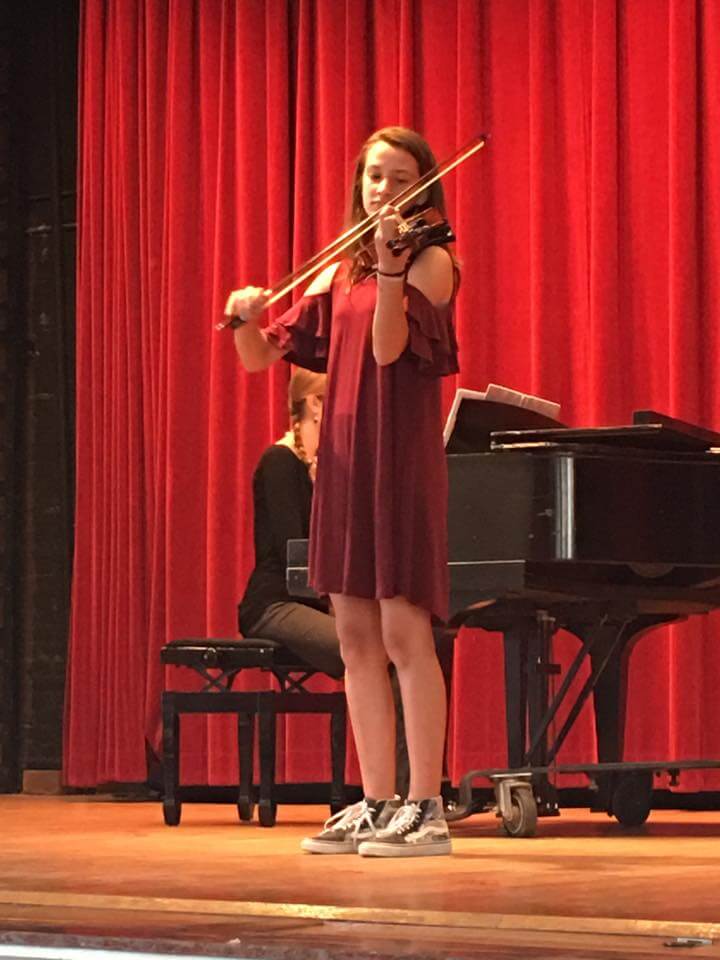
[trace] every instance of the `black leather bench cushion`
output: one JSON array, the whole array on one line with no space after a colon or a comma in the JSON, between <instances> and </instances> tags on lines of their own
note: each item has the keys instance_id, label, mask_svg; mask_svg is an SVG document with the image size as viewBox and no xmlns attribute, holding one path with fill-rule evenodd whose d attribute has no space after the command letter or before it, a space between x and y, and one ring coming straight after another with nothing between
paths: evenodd
<instances>
[{"instance_id":1,"label":"black leather bench cushion","mask_svg":"<svg viewBox=\"0 0 720 960\"><path fill-rule=\"evenodd\" d=\"M200 667L224 670L258 667L262 669L271 669L281 667L293 667L313 670L304 661L279 642L265 639L247 638L183 638L170 642L161 648L161 662L168 665L187 666L196 669Z\"/></svg>"}]
</instances>

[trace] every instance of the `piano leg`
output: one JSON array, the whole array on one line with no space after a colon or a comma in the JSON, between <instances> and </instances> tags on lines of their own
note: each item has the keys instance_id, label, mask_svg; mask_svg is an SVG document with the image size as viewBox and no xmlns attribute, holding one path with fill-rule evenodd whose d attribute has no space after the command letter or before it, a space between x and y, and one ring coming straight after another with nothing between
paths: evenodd
<instances>
[{"instance_id":1,"label":"piano leg","mask_svg":"<svg viewBox=\"0 0 720 960\"><path fill-rule=\"evenodd\" d=\"M504 668L506 700L507 760L509 769L520 768L524 763L526 748L527 688L528 647L530 634L535 631L535 620L517 621L504 631Z\"/></svg>"},{"instance_id":2,"label":"piano leg","mask_svg":"<svg viewBox=\"0 0 720 960\"><path fill-rule=\"evenodd\" d=\"M607 662L601 672L593 692L598 762L614 762L622 760L623 752L626 709L626 694L627 662L624 655L627 640L624 636L618 644L617 640L619 631L627 633L627 624L609 623L602 628L596 628L596 638L590 653L591 664L594 671L602 668L603 659L607 658Z\"/></svg>"},{"instance_id":3,"label":"piano leg","mask_svg":"<svg viewBox=\"0 0 720 960\"><path fill-rule=\"evenodd\" d=\"M506 632L506 637L513 636L515 644L506 644L506 676L509 767L528 765L543 767L547 765L547 735L541 737L532 755L527 756L526 720L530 741L534 740L534 731L539 729L548 709L549 697L549 674L558 670L550 661L552 638L556 629L555 620L539 610L535 617L522 621L520 625ZM538 815L543 816L559 815L559 808L556 789L544 773L534 775L532 780ZM517 690L519 694L510 695L510 690Z\"/></svg>"},{"instance_id":4,"label":"piano leg","mask_svg":"<svg viewBox=\"0 0 720 960\"><path fill-rule=\"evenodd\" d=\"M594 716L598 762L614 762L622 760L623 752L626 709L626 684L627 662L624 656L625 637L618 642L618 633L627 630L626 623L610 622L602 626L594 625L595 641L590 651L591 667L593 671L601 671L593 691ZM612 773L598 774L591 804L591 812L607 812L611 811L615 777ZM586 639L582 627L572 631L582 639Z\"/></svg>"},{"instance_id":5,"label":"piano leg","mask_svg":"<svg viewBox=\"0 0 720 960\"><path fill-rule=\"evenodd\" d=\"M592 669L601 671L593 692L598 762L619 762L623 760L627 701L627 680L629 656L633 646L643 633L678 618L646 615L624 622L610 622L600 629L596 628L596 639L590 652ZM597 788L591 811L613 812L613 795L623 775L610 773L598 777ZM581 630L572 630L580 637Z\"/></svg>"}]
</instances>

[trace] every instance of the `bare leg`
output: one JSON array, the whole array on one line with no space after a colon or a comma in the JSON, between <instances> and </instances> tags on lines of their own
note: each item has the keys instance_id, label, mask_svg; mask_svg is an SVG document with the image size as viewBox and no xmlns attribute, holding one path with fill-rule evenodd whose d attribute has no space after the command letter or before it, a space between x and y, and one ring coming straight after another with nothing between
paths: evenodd
<instances>
[{"instance_id":1,"label":"bare leg","mask_svg":"<svg viewBox=\"0 0 720 960\"><path fill-rule=\"evenodd\" d=\"M377 601L333 594L331 598L335 612L342 657L346 667L345 680L346 692L355 741L359 758L365 795L375 799L385 799L394 796L395 772L395 714L391 686L388 671L388 658L383 646L379 605Z\"/></svg>"},{"instance_id":2,"label":"bare leg","mask_svg":"<svg viewBox=\"0 0 720 960\"><path fill-rule=\"evenodd\" d=\"M388 655L396 667L401 690L410 765L410 782L409 799L418 800L436 796L440 793L446 722L446 688L436 653L429 613L401 597L379 601L383 642Z\"/></svg>"}]
</instances>

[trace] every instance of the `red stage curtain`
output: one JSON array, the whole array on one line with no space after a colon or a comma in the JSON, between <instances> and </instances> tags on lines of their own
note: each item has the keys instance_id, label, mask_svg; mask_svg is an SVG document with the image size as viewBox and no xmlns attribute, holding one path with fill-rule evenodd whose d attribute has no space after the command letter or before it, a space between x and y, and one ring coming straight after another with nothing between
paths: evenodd
<instances>
[{"instance_id":1,"label":"red stage curtain","mask_svg":"<svg viewBox=\"0 0 720 960\"><path fill-rule=\"evenodd\" d=\"M337 234L344 213L351 161L365 136L377 126L399 122L422 130L441 158L481 129L492 132L491 146L449 178L446 190L464 269L457 316L463 373L445 386L446 403L458 384L482 389L489 380L559 400L568 424L627 423L634 408L651 408L720 429L720 280L720 3L696 0L211 0L84 0L81 34L79 187L77 533L65 735L65 779L74 787L146 778L145 740L157 745L162 643L179 636L234 635L236 604L252 561L250 479L257 456L285 428L285 365L249 377L238 368L230 335L212 331L228 291L244 282L269 283ZM716 755L720 736L718 618L710 617L647 637L633 654L627 753L635 758ZM450 741L452 775L504 762L500 638L466 630L458 641ZM184 760L184 777L191 782L232 782L236 770L231 727L197 720ZM297 718L286 725L284 775L292 779L327 778L326 737L311 719ZM587 711L563 752L566 760L593 758L594 740ZM720 787L717 773L684 777L688 787ZM565 636L557 643L565 660L576 644Z\"/></svg>"}]
</instances>

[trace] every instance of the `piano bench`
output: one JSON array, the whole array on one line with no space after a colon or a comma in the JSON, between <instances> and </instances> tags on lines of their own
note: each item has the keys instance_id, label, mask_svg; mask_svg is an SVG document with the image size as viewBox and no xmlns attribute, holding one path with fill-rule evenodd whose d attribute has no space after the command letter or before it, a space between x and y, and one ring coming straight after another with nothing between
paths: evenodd
<instances>
[{"instance_id":1,"label":"piano bench","mask_svg":"<svg viewBox=\"0 0 720 960\"><path fill-rule=\"evenodd\" d=\"M275 821L279 790L275 786L276 716L283 713L320 713L330 715L332 781L330 795L331 808L336 811L345 805L346 700L344 692L313 693L305 688L306 681L319 672L277 641L250 638L192 638L172 641L161 649L161 662L166 665L191 668L203 678L202 690L192 692L167 690L162 695L163 753L163 812L165 823L174 826L180 823L183 791L179 783L180 751L180 714L237 714L239 785L237 805L240 819L251 820L254 812L253 763L255 716L259 727L259 757L258 818L261 826L272 826ZM240 671L253 668L272 673L279 689L233 691L233 684Z\"/></svg>"}]
</instances>

